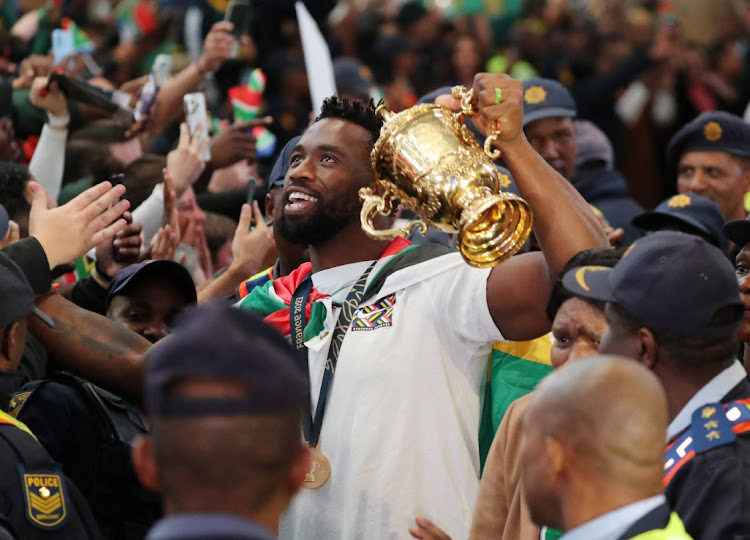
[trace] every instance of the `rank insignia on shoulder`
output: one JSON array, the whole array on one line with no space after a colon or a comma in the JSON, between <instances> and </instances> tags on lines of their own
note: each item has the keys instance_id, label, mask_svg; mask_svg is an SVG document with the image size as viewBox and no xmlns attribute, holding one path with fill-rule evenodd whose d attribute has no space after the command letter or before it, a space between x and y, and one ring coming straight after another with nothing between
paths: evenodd
<instances>
[{"instance_id":1,"label":"rank insignia on shoulder","mask_svg":"<svg viewBox=\"0 0 750 540\"><path fill-rule=\"evenodd\" d=\"M30 391L28 392L24 392L13 395L10 400L8 413L16 419L24 403L28 397L31 393Z\"/></svg>"},{"instance_id":2,"label":"rank insignia on shoulder","mask_svg":"<svg viewBox=\"0 0 750 540\"><path fill-rule=\"evenodd\" d=\"M18 468L25 499L25 514L27 519L32 525L45 530L55 529L63 525L66 521L68 516L64 480L60 470L27 471L23 464L19 464Z\"/></svg>"},{"instance_id":3,"label":"rank insignia on shoulder","mask_svg":"<svg viewBox=\"0 0 750 540\"><path fill-rule=\"evenodd\" d=\"M693 445L696 453L700 454L714 448L733 443L736 439L736 435L732 428L731 424L726 417L724 406L720 403L712 403L704 405L693 412L691 425L690 429L693 436Z\"/></svg>"}]
</instances>

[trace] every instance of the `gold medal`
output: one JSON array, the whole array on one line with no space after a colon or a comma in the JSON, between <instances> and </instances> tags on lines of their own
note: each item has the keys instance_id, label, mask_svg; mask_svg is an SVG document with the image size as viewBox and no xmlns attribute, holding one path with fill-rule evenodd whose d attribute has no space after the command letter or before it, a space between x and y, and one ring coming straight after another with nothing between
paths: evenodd
<instances>
[{"instance_id":1,"label":"gold medal","mask_svg":"<svg viewBox=\"0 0 750 540\"><path fill-rule=\"evenodd\" d=\"M311 448L311 460L310 469L307 474L303 483L303 487L309 489L316 489L323 485L329 477L331 468L328 460L319 449L319 447Z\"/></svg>"}]
</instances>

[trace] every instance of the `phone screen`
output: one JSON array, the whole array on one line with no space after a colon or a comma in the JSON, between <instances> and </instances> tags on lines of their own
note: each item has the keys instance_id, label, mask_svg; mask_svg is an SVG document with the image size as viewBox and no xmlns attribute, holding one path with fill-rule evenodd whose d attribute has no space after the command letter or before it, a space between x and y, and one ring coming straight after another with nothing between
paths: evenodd
<instances>
[{"instance_id":1,"label":"phone screen","mask_svg":"<svg viewBox=\"0 0 750 540\"><path fill-rule=\"evenodd\" d=\"M201 91L184 95L184 105L186 121L191 136L194 134L199 125L203 126L201 141L208 139L208 121L205 97ZM203 161L209 161L211 157L210 153L210 149L207 144L203 157Z\"/></svg>"},{"instance_id":2,"label":"phone screen","mask_svg":"<svg viewBox=\"0 0 750 540\"><path fill-rule=\"evenodd\" d=\"M142 117L148 113L155 99L158 90L155 75L150 73L146 82L140 92L136 108L134 112L135 120L139 121Z\"/></svg>"}]
</instances>

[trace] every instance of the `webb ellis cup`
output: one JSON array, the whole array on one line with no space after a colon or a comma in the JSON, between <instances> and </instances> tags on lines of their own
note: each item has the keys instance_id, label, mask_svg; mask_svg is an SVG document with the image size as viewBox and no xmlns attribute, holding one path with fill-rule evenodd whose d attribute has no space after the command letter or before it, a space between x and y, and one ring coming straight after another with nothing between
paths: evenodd
<instances>
[{"instance_id":1,"label":"webb ellis cup","mask_svg":"<svg viewBox=\"0 0 750 540\"><path fill-rule=\"evenodd\" d=\"M382 195L377 195L368 187L359 191L363 203L361 218L362 228L373 238L383 239L409 235L417 226L424 235L428 225L445 232L458 234L458 247L467 264L477 267L495 266L515 254L523 245L531 231L532 215L528 203L516 195L500 191L500 181L492 159L500 154L490 148L498 133L490 134L483 150L463 122L464 116L474 114L470 104L471 92L456 86L452 95L462 100L462 111L457 114L440 105L424 104L415 106L396 114L389 112L381 105L377 111L385 119L380 136L371 153L371 161ZM410 222L406 227L399 229L377 230L373 225L373 218L378 213L389 215L396 200L419 215L422 219Z\"/></svg>"}]
</instances>

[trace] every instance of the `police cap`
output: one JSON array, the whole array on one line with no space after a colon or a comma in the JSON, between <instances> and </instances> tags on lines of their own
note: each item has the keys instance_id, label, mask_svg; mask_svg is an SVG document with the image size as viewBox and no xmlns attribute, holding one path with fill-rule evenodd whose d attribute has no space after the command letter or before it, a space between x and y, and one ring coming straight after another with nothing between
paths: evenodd
<instances>
[{"instance_id":1,"label":"police cap","mask_svg":"<svg viewBox=\"0 0 750 540\"><path fill-rule=\"evenodd\" d=\"M682 155L692 151L718 151L745 158L750 158L750 125L738 116L722 111L709 111L701 114L681 128L672 138L668 144L667 153L668 164L676 168Z\"/></svg>"},{"instance_id":2,"label":"police cap","mask_svg":"<svg viewBox=\"0 0 750 540\"><path fill-rule=\"evenodd\" d=\"M307 382L302 365L286 340L274 329L250 313L227 305L222 301L214 301L189 310L179 319L174 333L149 352L145 376L145 404L147 413L162 416L190 416L252 414L269 414L300 410L307 394ZM172 394L171 387L175 382L201 379L243 382L248 391L243 397L221 398L186 397Z\"/></svg>"},{"instance_id":3,"label":"police cap","mask_svg":"<svg viewBox=\"0 0 750 540\"><path fill-rule=\"evenodd\" d=\"M688 339L728 339L735 334L744 314L744 305L740 298L733 266L722 251L697 236L673 231L659 231L635 242L627 251L615 267L585 266L571 270L563 276L563 286L576 295L618 305L648 327Z\"/></svg>"}]
</instances>

